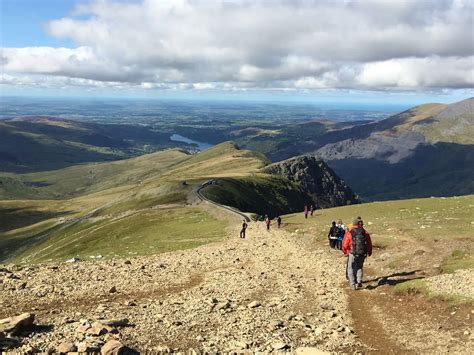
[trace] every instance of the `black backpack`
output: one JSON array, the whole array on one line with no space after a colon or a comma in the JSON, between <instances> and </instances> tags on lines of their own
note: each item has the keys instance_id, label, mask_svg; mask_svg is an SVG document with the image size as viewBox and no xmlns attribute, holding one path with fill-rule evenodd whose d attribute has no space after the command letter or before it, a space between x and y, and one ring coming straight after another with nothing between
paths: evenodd
<instances>
[{"instance_id":1,"label":"black backpack","mask_svg":"<svg viewBox=\"0 0 474 355\"><path fill-rule=\"evenodd\" d=\"M352 240L352 247L351 254L359 256L366 255L367 253L367 240L365 234L365 232L363 228L354 228L351 230Z\"/></svg>"}]
</instances>

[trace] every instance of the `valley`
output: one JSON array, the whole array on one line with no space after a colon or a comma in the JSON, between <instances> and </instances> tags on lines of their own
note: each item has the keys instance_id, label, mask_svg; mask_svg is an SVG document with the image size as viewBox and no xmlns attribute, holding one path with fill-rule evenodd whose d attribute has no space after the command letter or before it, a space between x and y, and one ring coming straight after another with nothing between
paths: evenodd
<instances>
[{"instance_id":1,"label":"valley","mask_svg":"<svg viewBox=\"0 0 474 355\"><path fill-rule=\"evenodd\" d=\"M199 127L194 124L161 130L154 126L113 125L43 117L0 120L0 132L10 140L25 139L21 156L3 155L0 188L0 318L26 313L35 314L35 327L13 338L0 330L0 347L22 351L54 351L71 344L70 349L100 349L113 339L139 352L178 351L239 352L317 352L431 353L446 352L463 353L473 345L472 320L474 254L472 236L474 209L471 160L471 99L454 105L425 105L379 121L310 121L272 127L268 125ZM361 214L374 242L374 255L367 260L363 288L357 291L348 290L344 277L345 256L327 246L327 231L332 220L350 221ZM246 239L238 238L242 217L249 221ZM265 214L274 220L269 232L260 221ZM316 211L306 220L301 210L312 204ZM431 196L430 190L440 197L400 199L404 197ZM276 228L275 217L282 216L282 228ZM41 160L24 152L31 151L43 156Z\"/></svg>"}]
</instances>

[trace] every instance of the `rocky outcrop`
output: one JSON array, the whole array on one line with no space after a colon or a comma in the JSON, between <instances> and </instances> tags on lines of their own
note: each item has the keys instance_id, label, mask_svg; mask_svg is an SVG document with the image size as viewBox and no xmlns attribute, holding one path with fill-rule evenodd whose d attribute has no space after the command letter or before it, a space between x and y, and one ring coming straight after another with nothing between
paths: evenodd
<instances>
[{"instance_id":1,"label":"rocky outcrop","mask_svg":"<svg viewBox=\"0 0 474 355\"><path fill-rule=\"evenodd\" d=\"M280 162L272 164L264 168L265 173L283 176L286 179L296 184L301 192L309 197L316 208L324 208L359 203L358 197L352 191L334 172L325 162L313 156L306 155L293 158Z\"/></svg>"}]
</instances>

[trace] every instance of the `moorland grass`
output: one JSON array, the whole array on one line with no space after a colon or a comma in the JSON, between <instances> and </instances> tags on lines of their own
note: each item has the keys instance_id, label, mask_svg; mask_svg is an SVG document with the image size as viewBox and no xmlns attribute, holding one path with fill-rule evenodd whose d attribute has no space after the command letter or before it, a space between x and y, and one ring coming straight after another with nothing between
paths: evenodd
<instances>
[{"instance_id":1,"label":"moorland grass","mask_svg":"<svg viewBox=\"0 0 474 355\"><path fill-rule=\"evenodd\" d=\"M472 222L474 222L474 195L447 198L432 198L377 202L326 209L316 211L313 217L305 220L302 213L284 216L284 222L289 223L288 228L293 230L313 228L316 238L326 238L331 222L340 219L347 225L357 216L361 216L364 220L366 229L370 232L375 247L385 248L399 242L405 237L413 240L432 241L445 239L458 240L474 240L472 232Z\"/></svg>"},{"instance_id":2,"label":"moorland grass","mask_svg":"<svg viewBox=\"0 0 474 355\"><path fill-rule=\"evenodd\" d=\"M105 257L118 257L153 254L196 247L203 244L220 240L225 235L224 231L226 223L218 220L207 213L197 208L173 208L171 209L154 209L117 219L105 219L81 221L66 231L59 231L50 235L48 239L32 247L24 253L16 257L13 261L43 262L53 260L65 260L74 256L85 258L101 255Z\"/></svg>"},{"instance_id":3,"label":"moorland grass","mask_svg":"<svg viewBox=\"0 0 474 355\"><path fill-rule=\"evenodd\" d=\"M474 254L472 249L470 250L454 250L451 255L445 258L442 263L441 267L442 273L452 273L457 270L464 269L474 269Z\"/></svg>"}]
</instances>

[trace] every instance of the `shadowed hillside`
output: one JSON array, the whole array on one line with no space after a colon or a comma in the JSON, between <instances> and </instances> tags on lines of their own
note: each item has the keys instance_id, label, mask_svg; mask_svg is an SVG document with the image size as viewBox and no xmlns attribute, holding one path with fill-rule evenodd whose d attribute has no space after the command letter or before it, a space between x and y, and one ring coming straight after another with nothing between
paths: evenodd
<instances>
[{"instance_id":1,"label":"shadowed hillside","mask_svg":"<svg viewBox=\"0 0 474 355\"><path fill-rule=\"evenodd\" d=\"M169 134L156 132L147 127L130 125L87 123L48 117L27 117L14 119L0 120L0 164L2 172L25 172L44 171L61 168L87 162L111 161L125 158L177 145L169 140Z\"/></svg>"},{"instance_id":2,"label":"shadowed hillside","mask_svg":"<svg viewBox=\"0 0 474 355\"><path fill-rule=\"evenodd\" d=\"M468 99L451 105L430 104L420 106L379 122L358 127L359 130L368 133L365 137L349 136L339 142L328 144L316 151L317 155L323 159L365 199L394 199L414 197L447 196L470 194L474 192L472 177L474 162L474 99Z\"/></svg>"}]
</instances>

